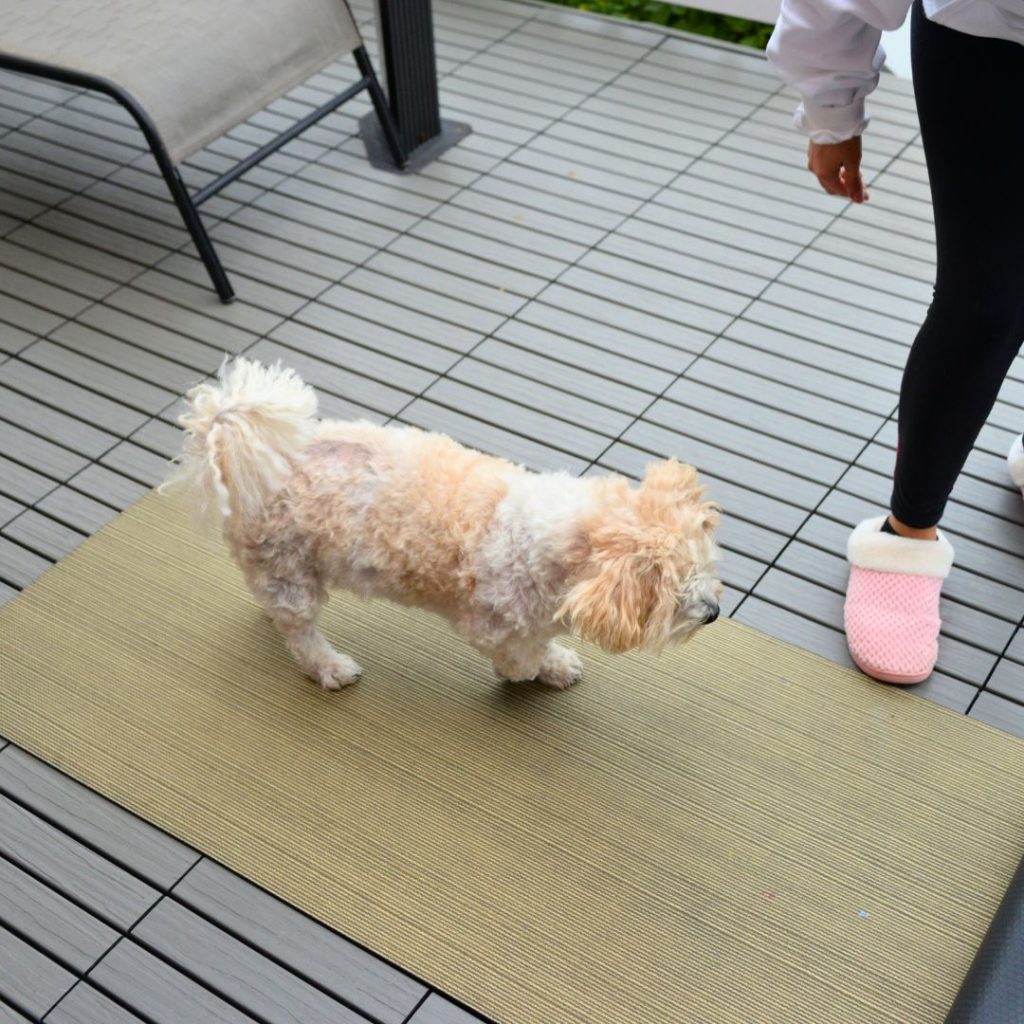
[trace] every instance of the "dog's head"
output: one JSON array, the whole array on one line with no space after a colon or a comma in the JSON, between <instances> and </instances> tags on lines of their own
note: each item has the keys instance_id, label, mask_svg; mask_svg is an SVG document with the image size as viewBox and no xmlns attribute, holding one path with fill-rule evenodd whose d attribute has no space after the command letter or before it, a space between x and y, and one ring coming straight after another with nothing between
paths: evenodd
<instances>
[{"instance_id":1,"label":"dog's head","mask_svg":"<svg viewBox=\"0 0 1024 1024\"><path fill-rule=\"evenodd\" d=\"M650 465L638 490L630 489L624 480L607 480L596 510L580 526L574 541L569 589L556 616L589 640L614 654L636 648L661 649L667 642L688 640L699 627L717 619L722 586L715 574L719 553L715 540L720 508L716 503L703 501L704 490L693 467L671 460Z\"/></svg>"}]
</instances>

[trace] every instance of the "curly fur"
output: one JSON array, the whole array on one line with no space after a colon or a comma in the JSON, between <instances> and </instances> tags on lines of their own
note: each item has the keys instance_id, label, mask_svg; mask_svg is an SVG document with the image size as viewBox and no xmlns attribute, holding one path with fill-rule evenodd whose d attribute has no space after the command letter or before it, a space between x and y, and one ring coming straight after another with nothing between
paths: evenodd
<instances>
[{"instance_id":1,"label":"curly fur","mask_svg":"<svg viewBox=\"0 0 1024 1024\"><path fill-rule=\"evenodd\" d=\"M511 680L537 679L559 689L577 681L583 668L576 653L553 642L558 635L572 630L612 652L660 648L671 640L683 640L717 615L721 586L715 575L718 506L705 500L694 468L672 460L651 465L638 489L617 477L576 478L560 473L540 474L466 448L447 437L406 427L382 427L366 422L317 421L315 395L291 370L238 359L222 367L217 379L192 389L181 422L187 436L173 481L188 485L199 507L220 515L226 540L250 587L282 634L301 668L328 689L354 682L361 670L351 658L334 650L314 625L328 587L343 587L367 597L382 597L438 612L491 660L499 677Z\"/></svg>"}]
</instances>

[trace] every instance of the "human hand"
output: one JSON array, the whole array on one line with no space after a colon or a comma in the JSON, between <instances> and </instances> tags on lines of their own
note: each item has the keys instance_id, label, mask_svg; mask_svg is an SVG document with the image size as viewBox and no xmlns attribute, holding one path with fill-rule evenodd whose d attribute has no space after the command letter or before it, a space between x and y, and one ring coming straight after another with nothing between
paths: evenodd
<instances>
[{"instance_id":1,"label":"human hand","mask_svg":"<svg viewBox=\"0 0 1024 1024\"><path fill-rule=\"evenodd\" d=\"M864 186L860 170L862 150L860 136L835 144L820 144L810 141L808 151L808 168L818 179L823 189L830 194L848 197L853 203L862 203L870 198Z\"/></svg>"}]
</instances>

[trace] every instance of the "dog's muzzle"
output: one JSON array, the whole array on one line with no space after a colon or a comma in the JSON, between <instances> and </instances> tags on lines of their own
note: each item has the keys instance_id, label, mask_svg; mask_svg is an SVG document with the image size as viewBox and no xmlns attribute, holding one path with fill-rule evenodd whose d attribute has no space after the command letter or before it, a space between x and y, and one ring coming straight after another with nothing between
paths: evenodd
<instances>
[{"instance_id":1,"label":"dog's muzzle","mask_svg":"<svg viewBox=\"0 0 1024 1024\"><path fill-rule=\"evenodd\" d=\"M707 625L716 621L720 613L719 605L715 604L708 606L708 612L702 621L702 625Z\"/></svg>"}]
</instances>

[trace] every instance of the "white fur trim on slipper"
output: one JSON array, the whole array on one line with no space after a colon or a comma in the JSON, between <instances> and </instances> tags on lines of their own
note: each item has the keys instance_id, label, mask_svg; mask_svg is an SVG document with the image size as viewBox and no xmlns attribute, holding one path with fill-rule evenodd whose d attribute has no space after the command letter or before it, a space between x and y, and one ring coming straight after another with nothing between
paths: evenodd
<instances>
[{"instance_id":1,"label":"white fur trim on slipper","mask_svg":"<svg viewBox=\"0 0 1024 1024\"><path fill-rule=\"evenodd\" d=\"M944 579L949 575L954 555L952 546L940 532L936 541L925 541L882 532L881 527L887 516L879 516L861 522L850 535L847 546L847 558L852 564L861 568L887 572L934 577Z\"/></svg>"},{"instance_id":2,"label":"white fur trim on slipper","mask_svg":"<svg viewBox=\"0 0 1024 1024\"><path fill-rule=\"evenodd\" d=\"M1007 456L1007 465L1011 479L1016 486L1024 491L1024 447L1021 436L1018 435L1011 446Z\"/></svg>"}]
</instances>

